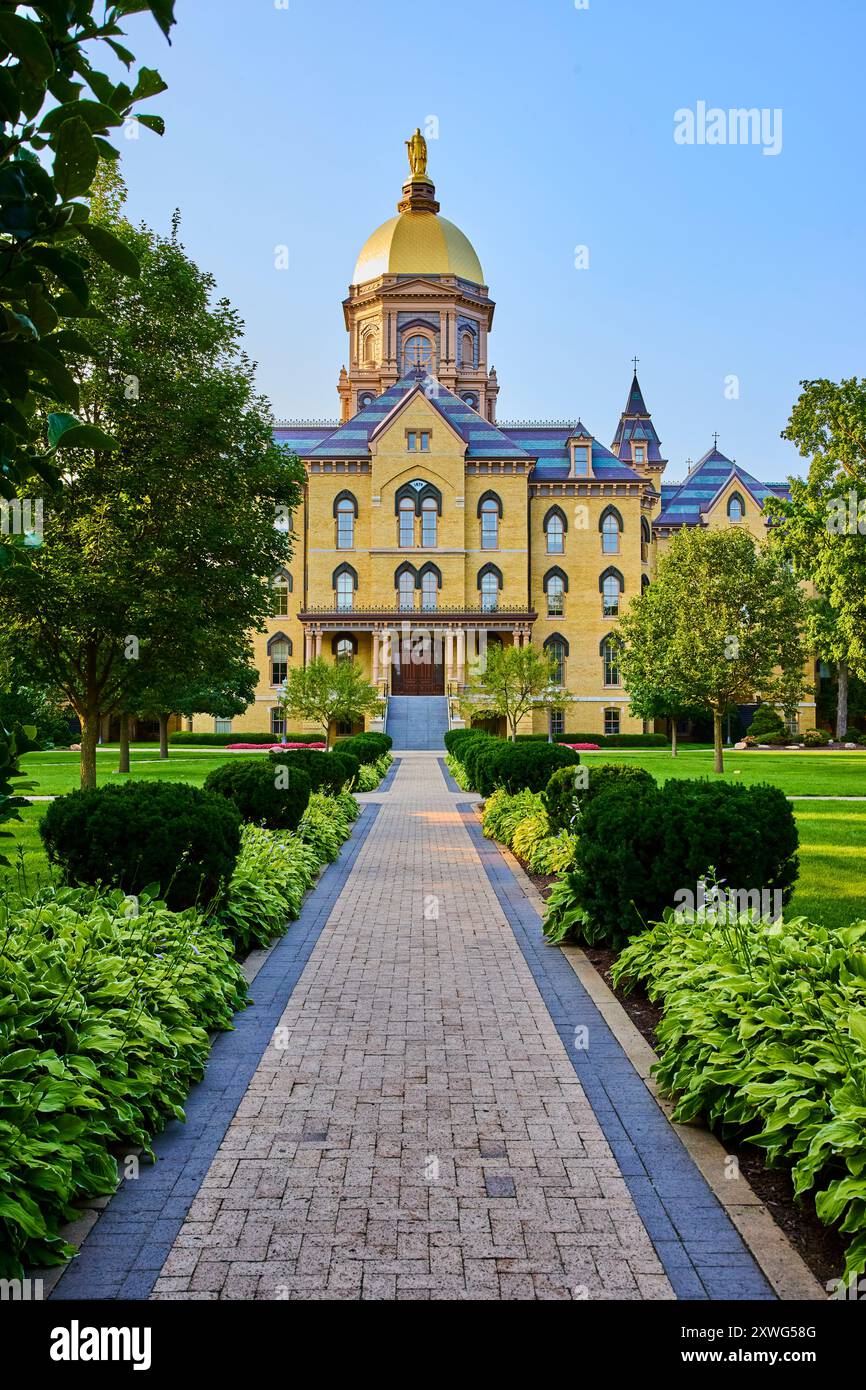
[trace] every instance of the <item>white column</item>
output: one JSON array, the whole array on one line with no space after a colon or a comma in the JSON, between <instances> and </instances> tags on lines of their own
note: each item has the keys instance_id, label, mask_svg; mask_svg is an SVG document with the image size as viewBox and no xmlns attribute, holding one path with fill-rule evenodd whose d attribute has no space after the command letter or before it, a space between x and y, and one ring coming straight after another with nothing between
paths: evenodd
<instances>
[{"instance_id":1,"label":"white column","mask_svg":"<svg viewBox=\"0 0 866 1390\"><path fill-rule=\"evenodd\" d=\"M466 635L464 629L458 628L456 636L457 660L457 682L462 686L465 682L465 669Z\"/></svg>"},{"instance_id":2,"label":"white column","mask_svg":"<svg viewBox=\"0 0 866 1390\"><path fill-rule=\"evenodd\" d=\"M312 630L308 627L304 630L305 654L305 665L309 665L312 659L313 644L312 639Z\"/></svg>"},{"instance_id":3,"label":"white column","mask_svg":"<svg viewBox=\"0 0 866 1390\"><path fill-rule=\"evenodd\" d=\"M445 679L446 685L452 681L453 677L453 653L452 642L453 634L450 628L443 631L444 648Z\"/></svg>"},{"instance_id":4,"label":"white column","mask_svg":"<svg viewBox=\"0 0 866 1390\"><path fill-rule=\"evenodd\" d=\"M374 685L378 685L379 679L379 631L374 629L372 633L372 676Z\"/></svg>"},{"instance_id":5,"label":"white column","mask_svg":"<svg viewBox=\"0 0 866 1390\"><path fill-rule=\"evenodd\" d=\"M322 632L321 628L318 628L315 633L315 657L317 660L321 658L322 652Z\"/></svg>"}]
</instances>

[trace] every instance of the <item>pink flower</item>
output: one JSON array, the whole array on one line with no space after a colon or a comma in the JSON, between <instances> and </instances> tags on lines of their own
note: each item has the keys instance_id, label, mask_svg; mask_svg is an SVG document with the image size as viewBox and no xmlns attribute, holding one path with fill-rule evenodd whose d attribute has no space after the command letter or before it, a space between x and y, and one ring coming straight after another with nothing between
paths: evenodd
<instances>
[{"instance_id":1,"label":"pink flower","mask_svg":"<svg viewBox=\"0 0 866 1390\"><path fill-rule=\"evenodd\" d=\"M590 742L582 742L580 743L571 743L560 745L565 747L569 747L576 750L600 750L600 745Z\"/></svg>"},{"instance_id":2,"label":"pink flower","mask_svg":"<svg viewBox=\"0 0 866 1390\"><path fill-rule=\"evenodd\" d=\"M236 742L225 746L228 751L246 750L257 751L283 751L299 749L310 749L316 751L323 751L326 746L323 742L311 743L301 743L297 742L289 743L262 744L256 743Z\"/></svg>"}]
</instances>

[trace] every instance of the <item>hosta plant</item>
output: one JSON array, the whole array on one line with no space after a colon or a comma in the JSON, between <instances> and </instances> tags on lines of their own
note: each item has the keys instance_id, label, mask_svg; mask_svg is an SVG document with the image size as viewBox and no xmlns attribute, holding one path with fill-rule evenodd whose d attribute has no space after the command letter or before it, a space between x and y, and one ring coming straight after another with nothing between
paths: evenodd
<instances>
[{"instance_id":1,"label":"hosta plant","mask_svg":"<svg viewBox=\"0 0 866 1390\"><path fill-rule=\"evenodd\" d=\"M668 912L651 929L631 940L612 971L615 984L642 982L651 998L662 1002L664 1013L656 1031L660 1061L656 1069L659 1085L676 1100L675 1121L688 1122L700 1115L724 1136L737 1135L764 1150L769 1165L790 1164L796 1194L814 1191L818 1216L848 1236L846 1275L860 1274L866 1267L866 920L836 930L799 918L767 924L741 914L729 921L723 911L698 921L693 914Z\"/></svg>"}]
</instances>

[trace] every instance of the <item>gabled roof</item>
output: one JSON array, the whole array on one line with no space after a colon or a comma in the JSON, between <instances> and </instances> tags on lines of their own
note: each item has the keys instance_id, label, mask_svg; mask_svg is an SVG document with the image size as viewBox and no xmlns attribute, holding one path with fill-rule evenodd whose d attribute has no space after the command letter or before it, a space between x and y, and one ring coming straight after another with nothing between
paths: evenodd
<instances>
[{"instance_id":1,"label":"gabled roof","mask_svg":"<svg viewBox=\"0 0 866 1390\"><path fill-rule=\"evenodd\" d=\"M635 372L624 411L623 410L611 448L615 455L623 462L630 462L632 457L631 444L633 440L646 443L648 447L646 457L648 462L666 462L661 453L661 444L647 408Z\"/></svg>"},{"instance_id":2,"label":"gabled roof","mask_svg":"<svg viewBox=\"0 0 866 1390\"><path fill-rule=\"evenodd\" d=\"M371 439L387 417L413 394L423 393L431 405L456 432L465 444L467 458L526 459L531 457L518 442L489 422L431 375L414 370L402 378L351 419L335 428L320 431L297 428L289 424L274 434L282 442L291 442L301 458L326 458L367 457Z\"/></svg>"},{"instance_id":3,"label":"gabled roof","mask_svg":"<svg viewBox=\"0 0 866 1390\"><path fill-rule=\"evenodd\" d=\"M768 496L788 496L786 485L761 483L740 466L713 447L699 460L683 483L677 485L663 484L661 490L662 501L661 510L654 522L655 527L666 527L699 524L702 516L715 504L721 494L733 480L762 508Z\"/></svg>"},{"instance_id":4,"label":"gabled roof","mask_svg":"<svg viewBox=\"0 0 866 1390\"><path fill-rule=\"evenodd\" d=\"M620 462L579 420L570 425L540 426L503 426L503 431L537 461L531 475L533 481L555 481L571 477L568 440L581 435L591 440L592 452L591 466L593 479L607 481L642 481L636 469Z\"/></svg>"}]
</instances>

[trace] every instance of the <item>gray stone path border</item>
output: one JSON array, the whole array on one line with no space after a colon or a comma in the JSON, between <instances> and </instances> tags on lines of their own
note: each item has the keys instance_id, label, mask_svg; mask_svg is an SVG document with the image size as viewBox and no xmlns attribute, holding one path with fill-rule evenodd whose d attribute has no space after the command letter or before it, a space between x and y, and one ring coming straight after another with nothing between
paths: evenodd
<instances>
[{"instance_id":1,"label":"gray stone path border","mask_svg":"<svg viewBox=\"0 0 866 1390\"><path fill-rule=\"evenodd\" d=\"M85 1239L77 1258L64 1270L49 1297L53 1299L147 1299L191 1205L254 1074L288 1000L343 889L362 846L378 814L379 805L367 803L336 861L327 866L304 902L300 915L271 949L255 974L254 1002L236 1017L234 1030L216 1036L203 1080L192 1089L186 1107L186 1122L171 1121L153 1143L157 1164L141 1166L138 1179L122 1183Z\"/></svg>"},{"instance_id":2,"label":"gray stone path border","mask_svg":"<svg viewBox=\"0 0 866 1390\"><path fill-rule=\"evenodd\" d=\"M459 805L464 822L597 1119L614 1154L637 1210L679 1299L772 1300L777 1296L731 1219L646 1086L598 1008L560 950L545 945L540 918L496 844L486 839L472 806ZM586 1028L588 1045L575 1048L576 1028Z\"/></svg>"}]
</instances>

